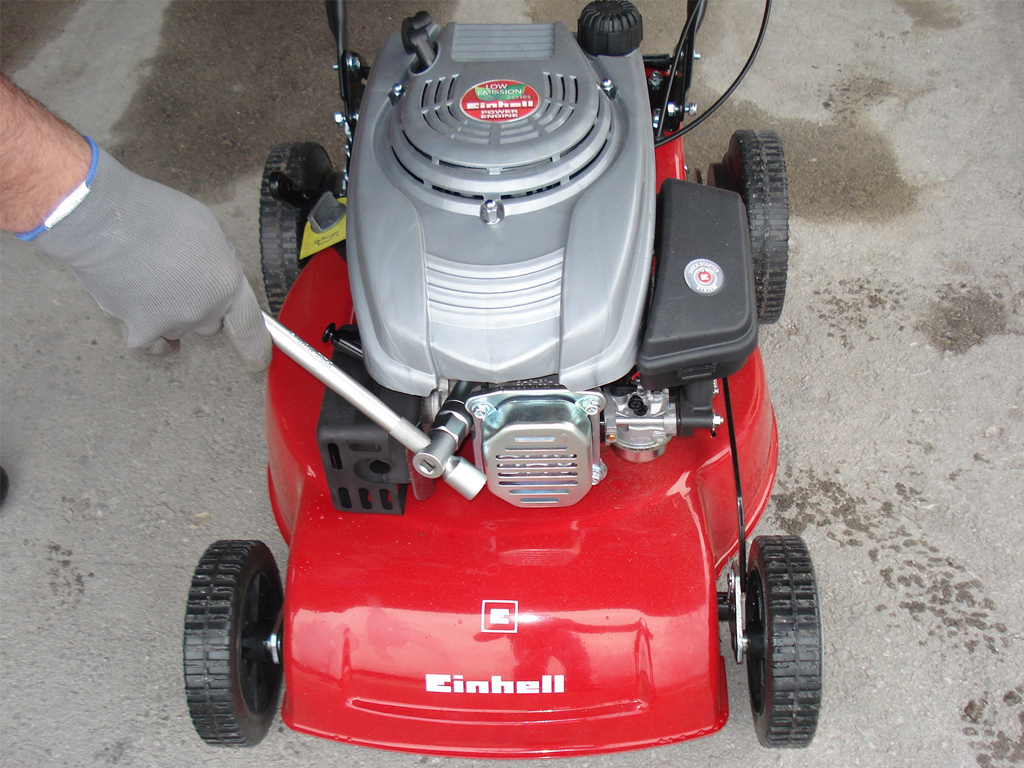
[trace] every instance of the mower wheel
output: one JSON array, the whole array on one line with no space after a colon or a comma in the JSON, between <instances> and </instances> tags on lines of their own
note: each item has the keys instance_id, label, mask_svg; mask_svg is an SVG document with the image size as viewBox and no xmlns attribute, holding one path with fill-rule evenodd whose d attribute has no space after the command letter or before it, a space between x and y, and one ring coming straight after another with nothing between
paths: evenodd
<instances>
[{"instance_id":1,"label":"mower wheel","mask_svg":"<svg viewBox=\"0 0 1024 768\"><path fill-rule=\"evenodd\" d=\"M219 541L208 548L200 560L191 583L186 611L183 648L185 690L191 718L198 735L209 744L240 747L256 745L263 739L273 719L282 685L282 667L274 658L271 647L279 638L277 623L283 604L283 594L279 572L270 550L260 541Z\"/></svg>"},{"instance_id":2,"label":"mower wheel","mask_svg":"<svg viewBox=\"0 0 1024 768\"><path fill-rule=\"evenodd\" d=\"M797 536L762 536L755 539L750 550L745 603L748 641L747 668L752 711L758 739L765 747L804 747L810 743L816 730L822 692L822 640L819 602L810 554L803 540Z\"/></svg>"},{"instance_id":3,"label":"mower wheel","mask_svg":"<svg viewBox=\"0 0 1024 768\"><path fill-rule=\"evenodd\" d=\"M776 323L781 315L785 298L788 268L789 215L788 210L788 186L784 154L780 138L776 132L768 130L758 131L742 130L734 133L728 150L721 163L712 163L708 172L708 185L731 190L740 194L746 207L751 241L758 319L761 324Z\"/></svg>"},{"instance_id":4,"label":"mower wheel","mask_svg":"<svg viewBox=\"0 0 1024 768\"><path fill-rule=\"evenodd\" d=\"M275 146L267 158L261 183L259 217L261 263L267 300L271 313L276 316L301 268L300 251L308 211L276 198L271 194L270 177L273 172L283 172L299 190L320 193L331 182L332 168L330 159L322 146L312 141Z\"/></svg>"}]
</instances>

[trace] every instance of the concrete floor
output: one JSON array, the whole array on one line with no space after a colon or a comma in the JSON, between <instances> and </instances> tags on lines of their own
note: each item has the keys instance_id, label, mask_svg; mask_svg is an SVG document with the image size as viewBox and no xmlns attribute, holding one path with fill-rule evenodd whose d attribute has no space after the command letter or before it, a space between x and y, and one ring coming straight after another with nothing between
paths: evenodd
<instances>
[{"instance_id":1,"label":"concrete floor","mask_svg":"<svg viewBox=\"0 0 1024 768\"><path fill-rule=\"evenodd\" d=\"M762 532L801 532L815 557L824 612L827 676L819 734L806 752L775 752L759 748L749 721L743 670L729 665L733 717L721 733L695 742L626 754L559 762L581 766L1007 766L1024 764L1024 380L1024 154L1019 145L1024 114L1024 2L987 0L866 0L840 3L779 0L759 62L729 105L687 142L690 164L706 168L737 128L775 128L787 146L793 214L790 289L782 322L762 333L762 347L780 427L780 476ZM190 574L205 546L219 538L262 538L287 559L267 504L261 378L244 373L224 339L186 339L176 358L152 360L122 348L119 330L64 270L4 235L0 319L2 461L13 481L0 517L2 759L9 766L400 766L477 763L379 752L304 737L277 725L256 751L213 750L195 738L180 687L181 624ZM260 284L256 224L259 174L268 148L278 142L315 139L335 149L330 39L320 2L4 2L0 8L0 54L5 72L136 170L187 191L213 206L255 286ZM716 0L703 30L696 99L703 107L728 85L752 43L760 2ZM438 19L574 19L577 3L512 1L432 4ZM355 2L352 46L368 55L418 2ZM678 4L645 1L648 51L667 51L680 25Z\"/></svg>"}]
</instances>

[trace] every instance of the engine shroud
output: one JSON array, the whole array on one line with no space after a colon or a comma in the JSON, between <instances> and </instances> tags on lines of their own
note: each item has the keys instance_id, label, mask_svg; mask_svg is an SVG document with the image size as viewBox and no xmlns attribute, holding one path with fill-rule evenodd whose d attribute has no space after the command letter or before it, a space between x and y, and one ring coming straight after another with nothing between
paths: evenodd
<instances>
[{"instance_id":1,"label":"engine shroud","mask_svg":"<svg viewBox=\"0 0 1024 768\"><path fill-rule=\"evenodd\" d=\"M624 376L635 363L638 334L650 277L654 216L654 163L649 131L650 114L641 55L586 56L563 23L543 25L449 25L439 34L437 59L423 72L413 72L415 57L405 51L399 35L392 35L378 55L364 97L351 168L348 256L354 301L369 372L383 386L416 395L428 395L442 379L499 382L557 375L560 384L578 392Z\"/></svg>"}]
</instances>

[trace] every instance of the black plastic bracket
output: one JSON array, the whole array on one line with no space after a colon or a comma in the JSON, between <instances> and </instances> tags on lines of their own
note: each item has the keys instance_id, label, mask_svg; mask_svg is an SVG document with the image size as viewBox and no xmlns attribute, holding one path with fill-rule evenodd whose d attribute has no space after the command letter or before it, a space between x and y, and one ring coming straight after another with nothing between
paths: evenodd
<instances>
[{"instance_id":1,"label":"black plastic bracket","mask_svg":"<svg viewBox=\"0 0 1024 768\"><path fill-rule=\"evenodd\" d=\"M344 399L327 388L323 398L317 429L317 438L326 479L334 506L343 512L402 515L411 475L407 451L381 428ZM420 398L386 389L373 381L361 362L336 349L332 362L371 391L402 417L413 423L419 422L421 405Z\"/></svg>"}]
</instances>

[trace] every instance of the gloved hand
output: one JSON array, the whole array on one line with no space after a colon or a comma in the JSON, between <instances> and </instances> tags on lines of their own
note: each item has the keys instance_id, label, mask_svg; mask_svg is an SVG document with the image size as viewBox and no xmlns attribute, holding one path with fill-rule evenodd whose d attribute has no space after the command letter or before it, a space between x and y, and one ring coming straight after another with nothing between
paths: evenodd
<instances>
[{"instance_id":1,"label":"gloved hand","mask_svg":"<svg viewBox=\"0 0 1024 768\"><path fill-rule=\"evenodd\" d=\"M268 367L273 345L262 319L261 310L236 256L210 209L187 195L130 172L102 149L89 193L73 211L33 241L46 254L67 265L104 310L125 322L127 345L156 354L169 354L177 350L180 339L190 331L210 336L225 328L245 366L255 372Z\"/></svg>"}]
</instances>

